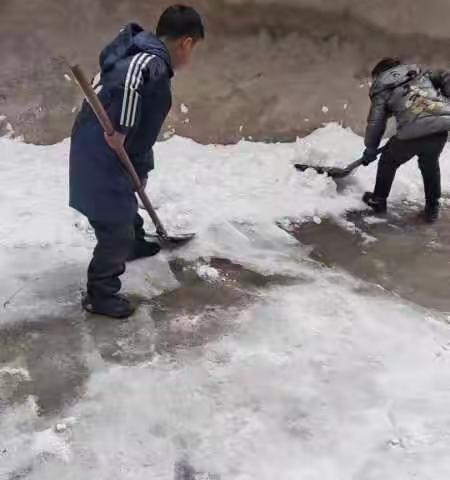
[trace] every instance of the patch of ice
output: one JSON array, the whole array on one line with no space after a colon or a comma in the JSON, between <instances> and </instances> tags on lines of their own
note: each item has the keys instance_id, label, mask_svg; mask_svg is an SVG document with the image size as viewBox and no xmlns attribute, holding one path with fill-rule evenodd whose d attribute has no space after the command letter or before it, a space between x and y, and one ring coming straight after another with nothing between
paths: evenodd
<instances>
[{"instance_id":1,"label":"patch of ice","mask_svg":"<svg viewBox=\"0 0 450 480\"><path fill-rule=\"evenodd\" d=\"M65 432L72 427L77 423L77 420L73 417L69 417L55 424L54 429L55 433L61 433Z\"/></svg>"},{"instance_id":2,"label":"patch of ice","mask_svg":"<svg viewBox=\"0 0 450 480\"><path fill-rule=\"evenodd\" d=\"M7 121L7 117L4 115L0 115L0 132L2 132L3 136L3 138L12 139L13 139L15 133L13 128L11 124Z\"/></svg>"},{"instance_id":3,"label":"patch of ice","mask_svg":"<svg viewBox=\"0 0 450 480\"><path fill-rule=\"evenodd\" d=\"M220 277L220 272L216 269L208 265L199 265L196 270L197 274L202 278L205 280L215 281L219 279Z\"/></svg>"},{"instance_id":4,"label":"patch of ice","mask_svg":"<svg viewBox=\"0 0 450 480\"><path fill-rule=\"evenodd\" d=\"M371 225L374 224L379 224L386 223L389 221L385 218L373 216L365 216L363 219L363 221L367 224Z\"/></svg>"},{"instance_id":5,"label":"patch of ice","mask_svg":"<svg viewBox=\"0 0 450 480\"><path fill-rule=\"evenodd\" d=\"M0 367L0 379L2 375L6 375L16 377L18 377L24 380L28 381L30 380L30 376L29 371L23 368L8 366L4 366Z\"/></svg>"}]
</instances>

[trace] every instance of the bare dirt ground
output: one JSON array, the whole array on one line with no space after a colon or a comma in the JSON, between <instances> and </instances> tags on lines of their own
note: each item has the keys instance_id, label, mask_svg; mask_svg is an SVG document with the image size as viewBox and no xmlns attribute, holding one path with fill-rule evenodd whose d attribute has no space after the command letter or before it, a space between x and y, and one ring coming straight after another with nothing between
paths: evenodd
<instances>
[{"instance_id":1,"label":"bare dirt ground","mask_svg":"<svg viewBox=\"0 0 450 480\"><path fill-rule=\"evenodd\" d=\"M396 2L395 6L384 0L374 2L285 0L280 2L262 1L193 1L206 18L208 36L193 67L177 76L174 83L175 104L166 129L205 143L233 143L244 136L260 140L286 140L310 132L325 122L337 121L360 132L367 113L367 73L375 60L384 55L402 55L410 60L435 65L445 64L450 41L441 27L443 11L450 8L438 0L429 1L425 10L419 2ZM49 0L3 0L0 9L1 68L0 73L0 114L6 115L18 134L24 135L26 141L37 143L54 143L68 136L80 98L76 89L64 81L61 66L53 59L62 54L72 62L80 62L90 74L96 73L98 52L123 24L133 20L151 30L166 1L142 1L68 0L56 3ZM180 111L181 102L188 106L188 114Z\"/></svg>"}]
</instances>

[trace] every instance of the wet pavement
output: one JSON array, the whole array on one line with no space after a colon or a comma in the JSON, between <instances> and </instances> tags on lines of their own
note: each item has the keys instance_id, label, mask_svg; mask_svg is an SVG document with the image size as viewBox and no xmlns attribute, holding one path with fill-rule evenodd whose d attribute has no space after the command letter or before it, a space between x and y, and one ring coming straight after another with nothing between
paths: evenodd
<instances>
[{"instance_id":1,"label":"wet pavement","mask_svg":"<svg viewBox=\"0 0 450 480\"><path fill-rule=\"evenodd\" d=\"M343 269L360 279L379 285L388 291L424 307L450 314L450 209L443 209L440 221L433 225L425 224L418 216L416 208L405 206L400 209L391 211L387 216L375 216L366 212L349 214L346 220L326 219L320 225L313 222L293 226L292 233L301 243L311 247L310 257L327 266Z\"/></svg>"},{"instance_id":2,"label":"wet pavement","mask_svg":"<svg viewBox=\"0 0 450 480\"><path fill-rule=\"evenodd\" d=\"M66 307L56 315L15 322L0 329L0 413L6 407L23 402L30 395L35 399L41 417L56 415L83 395L85 385L92 371L102 368L103 361L107 364L133 365L151 360L156 355L166 354L173 355L184 349L201 349L204 345L221 337L234 328L232 323L222 321L225 314L242 309L256 300L263 290L278 285L291 285L301 280L280 275L265 275L249 270L226 259L214 258L202 261L205 266L218 273L217 281L202 278L196 271L197 262L190 263L180 259L173 260L169 266L179 283L179 287L150 299L135 297L134 301L139 304L138 312L128 321L118 321L83 313L77 303Z\"/></svg>"},{"instance_id":3,"label":"wet pavement","mask_svg":"<svg viewBox=\"0 0 450 480\"><path fill-rule=\"evenodd\" d=\"M264 290L273 286L300 283L300 279L277 275L265 275L249 270L226 259L199 259L208 267L219 273L217 281L200 277L195 267L198 262L187 262L181 259L171 261L170 268L180 286L150 299L134 298L140 305L138 312L130 321L112 321L103 317L89 316L80 311L79 303L65 306L63 313L14 323L1 329L0 342L0 389L0 409L23 401L30 395L35 398L41 416L54 415L83 395L84 387L92 371L101 367L102 362L124 365L132 365L151 360L155 355L167 354L174 355L184 349L195 351L233 330L233 323L221 321L225 313L236 312L256 301ZM418 222L414 211L403 208L384 217L358 213L350 214L345 221L329 219L319 224L312 222L292 226L291 232L302 244L310 247L310 258L326 267L342 269L359 278L424 307L450 314L450 210L443 210L441 221L431 226Z\"/></svg>"},{"instance_id":4,"label":"wet pavement","mask_svg":"<svg viewBox=\"0 0 450 480\"><path fill-rule=\"evenodd\" d=\"M41 430L56 420L87 394L91 377L112 366L141 366L162 356L175 364L185 358L202 357L208 345L235 333L240 327L234 320L246 308L263 300L268 291L274 288L311 284L310 279L283 275L265 275L222 258L201 258L191 262L178 258L170 261L170 271L179 284L149 299L135 295L133 299L139 304L137 314L127 321L117 321L83 313L76 298L69 301L63 283L71 285L71 292L76 291L80 267L66 268L49 276L51 289L56 292L59 307L57 313L10 323L0 328L0 430L2 426L2 413L25 404L31 398L38 412L36 419L40 426L27 424L22 428ZM318 223L310 222L291 226L290 233L308 250L314 269L344 270L365 282L369 290L378 285L390 294L397 295L426 308L445 313L450 313L448 290L450 283L450 210L444 210L440 222L431 226L418 221L412 208L403 207L382 218L361 212L349 214L346 219L328 219ZM182 458L174 466L174 479L179 480L193 480L197 478L220 478L213 475L200 474L190 465L189 458ZM25 463L11 473L7 480L26 479L35 472L34 463ZM48 282L34 289L43 298L49 293Z\"/></svg>"}]
</instances>

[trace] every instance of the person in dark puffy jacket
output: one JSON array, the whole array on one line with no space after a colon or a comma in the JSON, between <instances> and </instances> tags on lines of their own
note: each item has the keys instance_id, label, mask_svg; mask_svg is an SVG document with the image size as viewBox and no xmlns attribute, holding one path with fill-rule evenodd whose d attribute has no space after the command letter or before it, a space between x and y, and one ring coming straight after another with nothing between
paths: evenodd
<instances>
[{"instance_id":1,"label":"person in dark puffy jacket","mask_svg":"<svg viewBox=\"0 0 450 480\"><path fill-rule=\"evenodd\" d=\"M364 164L368 165L378 157L377 151L386 128L388 118L394 116L397 124L397 133L387 143L383 149L379 163L374 193L366 192L362 200L378 213L384 213L387 209L387 201L397 169L412 158L417 156L424 183L425 197L424 219L433 223L438 217L441 192L439 158L447 141L450 127L450 72L442 71L423 71L419 66L403 64L399 59L385 58L378 63L372 71L373 83L370 91L371 105L365 137L365 150L363 156Z\"/></svg>"},{"instance_id":2,"label":"person in dark puffy jacket","mask_svg":"<svg viewBox=\"0 0 450 480\"><path fill-rule=\"evenodd\" d=\"M165 10L159 21L155 35L145 31L138 24L130 24L124 27L117 36L103 51L100 56L101 72L93 79L93 86L111 119L116 131L112 136L106 136L90 106L84 102L74 124L71 140L70 163L70 205L87 217L95 232L97 243L88 271L87 294L81 303L88 312L124 319L135 311L129 300L117 294L121 287L120 276L125 272L125 262L159 253L160 246L156 243L146 241L143 220L138 214L138 208L132 183L111 147L124 145L141 180L146 183L148 174L154 166L152 149L171 106L171 79L175 70L189 63L194 47L205 35L200 15L191 7L176 5Z\"/></svg>"}]
</instances>

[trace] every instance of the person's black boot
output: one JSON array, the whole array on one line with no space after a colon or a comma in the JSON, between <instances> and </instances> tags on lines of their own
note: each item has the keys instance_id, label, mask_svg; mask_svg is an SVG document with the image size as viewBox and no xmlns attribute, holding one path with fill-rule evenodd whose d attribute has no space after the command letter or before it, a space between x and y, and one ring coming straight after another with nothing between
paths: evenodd
<instances>
[{"instance_id":1,"label":"person's black boot","mask_svg":"<svg viewBox=\"0 0 450 480\"><path fill-rule=\"evenodd\" d=\"M154 256L160 252L161 246L156 242L150 242L143 239L137 239L134 243L132 251L128 257L127 261L133 261L141 258L145 258Z\"/></svg>"},{"instance_id":2,"label":"person's black boot","mask_svg":"<svg viewBox=\"0 0 450 480\"><path fill-rule=\"evenodd\" d=\"M386 199L380 198L381 197L376 197L373 193L369 192L366 192L363 196L362 201L374 210L374 212L378 214L382 214L387 212L387 204Z\"/></svg>"},{"instance_id":3,"label":"person's black boot","mask_svg":"<svg viewBox=\"0 0 450 480\"><path fill-rule=\"evenodd\" d=\"M433 223L437 221L439 217L439 210L440 208L439 203L435 203L431 204L426 204L425 208L423 213L424 219L427 223Z\"/></svg>"},{"instance_id":4,"label":"person's black boot","mask_svg":"<svg viewBox=\"0 0 450 480\"><path fill-rule=\"evenodd\" d=\"M88 312L93 314L107 316L112 318L121 319L130 317L134 313L135 309L127 299L119 295L108 296L104 297L105 296L98 297L87 294L82 301L82 307Z\"/></svg>"}]
</instances>

